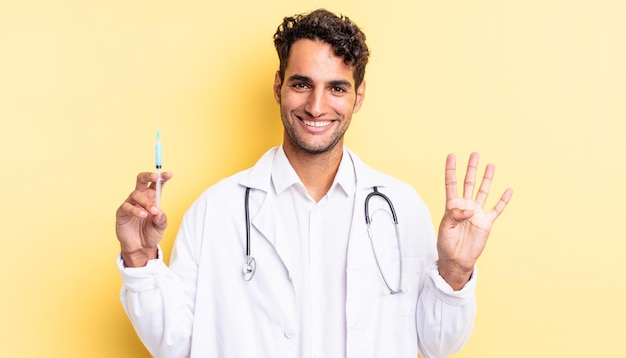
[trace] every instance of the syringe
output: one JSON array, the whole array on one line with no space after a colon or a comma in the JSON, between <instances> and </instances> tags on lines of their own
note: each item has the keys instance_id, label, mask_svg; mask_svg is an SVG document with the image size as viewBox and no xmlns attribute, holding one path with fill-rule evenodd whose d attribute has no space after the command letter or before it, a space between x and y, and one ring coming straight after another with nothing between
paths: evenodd
<instances>
[{"instance_id":1,"label":"syringe","mask_svg":"<svg viewBox=\"0 0 626 358\"><path fill-rule=\"evenodd\" d=\"M161 193L161 188L162 178L161 174L162 162L162 147L160 137L160 132L157 128L156 137L155 153L156 155L156 168L158 177L156 183L156 206L160 209Z\"/></svg>"}]
</instances>

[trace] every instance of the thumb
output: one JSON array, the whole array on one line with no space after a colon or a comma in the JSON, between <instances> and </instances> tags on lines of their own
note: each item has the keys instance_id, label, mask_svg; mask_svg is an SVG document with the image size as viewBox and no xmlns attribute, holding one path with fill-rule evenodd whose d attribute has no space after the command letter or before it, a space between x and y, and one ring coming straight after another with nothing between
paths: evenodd
<instances>
[{"instance_id":1,"label":"thumb","mask_svg":"<svg viewBox=\"0 0 626 358\"><path fill-rule=\"evenodd\" d=\"M166 214L164 212L160 212L158 215L154 216L152 221L154 226L158 231L163 232L164 232L168 225L167 218Z\"/></svg>"},{"instance_id":2,"label":"thumb","mask_svg":"<svg viewBox=\"0 0 626 358\"><path fill-rule=\"evenodd\" d=\"M457 208L454 208L449 210L447 214L444 218L444 221L449 221L449 224L453 226L472 217L474 215L474 211L472 210L465 210Z\"/></svg>"}]
</instances>

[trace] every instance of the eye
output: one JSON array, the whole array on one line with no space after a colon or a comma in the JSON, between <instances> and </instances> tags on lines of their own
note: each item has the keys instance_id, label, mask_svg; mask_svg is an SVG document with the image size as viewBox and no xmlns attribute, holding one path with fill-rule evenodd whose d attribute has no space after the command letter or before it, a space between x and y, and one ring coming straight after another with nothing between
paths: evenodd
<instances>
[{"instance_id":1,"label":"eye","mask_svg":"<svg viewBox=\"0 0 626 358\"><path fill-rule=\"evenodd\" d=\"M291 87L297 90L304 90L310 87L309 86L309 85L303 82L295 82L293 83L292 83Z\"/></svg>"},{"instance_id":2,"label":"eye","mask_svg":"<svg viewBox=\"0 0 626 358\"><path fill-rule=\"evenodd\" d=\"M333 86L332 88L331 86L331 91L338 94L345 93L348 91L343 87L341 86Z\"/></svg>"}]
</instances>

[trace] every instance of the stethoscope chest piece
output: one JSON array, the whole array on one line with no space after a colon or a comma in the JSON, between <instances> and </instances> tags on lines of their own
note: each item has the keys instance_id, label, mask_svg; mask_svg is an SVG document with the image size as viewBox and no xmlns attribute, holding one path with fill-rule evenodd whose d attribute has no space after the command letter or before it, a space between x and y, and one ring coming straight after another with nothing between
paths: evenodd
<instances>
[{"instance_id":1,"label":"stethoscope chest piece","mask_svg":"<svg viewBox=\"0 0 626 358\"><path fill-rule=\"evenodd\" d=\"M243 276L244 280L249 281L252 279L256 271L256 260L252 257L248 257L245 264L243 266Z\"/></svg>"}]
</instances>

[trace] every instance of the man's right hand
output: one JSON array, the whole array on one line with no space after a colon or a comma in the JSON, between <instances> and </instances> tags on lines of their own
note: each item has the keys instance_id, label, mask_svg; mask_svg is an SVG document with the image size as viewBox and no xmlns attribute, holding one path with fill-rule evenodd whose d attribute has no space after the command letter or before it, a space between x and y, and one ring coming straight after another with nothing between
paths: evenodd
<instances>
[{"instance_id":1,"label":"man's right hand","mask_svg":"<svg viewBox=\"0 0 626 358\"><path fill-rule=\"evenodd\" d=\"M158 177L156 173L140 173L137 177L135 189L118 209L116 213L116 234L121 246L121 253L125 267L144 267L149 260L157 258L157 244L162 240L164 232L167 226L167 218L164 212L156 206L156 181ZM167 172L161 174L163 184L172 178L172 173Z\"/></svg>"}]
</instances>

